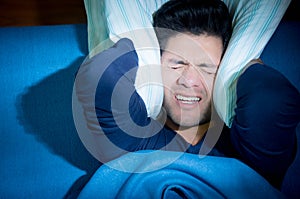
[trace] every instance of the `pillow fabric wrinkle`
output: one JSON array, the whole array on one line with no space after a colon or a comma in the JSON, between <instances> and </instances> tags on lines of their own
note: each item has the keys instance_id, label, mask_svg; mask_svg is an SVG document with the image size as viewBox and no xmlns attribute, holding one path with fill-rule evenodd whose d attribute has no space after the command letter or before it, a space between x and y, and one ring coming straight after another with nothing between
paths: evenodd
<instances>
[{"instance_id":1,"label":"pillow fabric wrinkle","mask_svg":"<svg viewBox=\"0 0 300 199\"><path fill-rule=\"evenodd\" d=\"M259 58L263 50L278 26L291 0L282 0L270 1L266 0L258 1L246 1L242 0L237 3L227 0L225 2L228 6L230 12L234 11L233 16L233 33L230 41L221 63L216 79L214 91L214 101L216 109L220 116L227 126L231 127L232 121L235 114L234 110L236 106L236 86L237 80L244 70L246 66L251 60Z\"/></svg>"},{"instance_id":2,"label":"pillow fabric wrinkle","mask_svg":"<svg viewBox=\"0 0 300 199\"><path fill-rule=\"evenodd\" d=\"M107 47L104 45L98 45L109 38L108 33L107 21L106 18L104 10L105 10L104 0L84 0L84 4L87 18L88 40L88 44L89 54L90 58ZM96 49L100 47L100 46L103 48L101 49Z\"/></svg>"},{"instance_id":3,"label":"pillow fabric wrinkle","mask_svg":"<svg viewBox=\"0 0 300 199\"><path fill-rule=\"evenodd\" d=\"M159 67L156 66L160 64L160 54L158 42L155 33L153 29L151 20L153 12L156 10L157 2L151 1L137 1L139 0L129 2L119 1L105 1L106 9L106 13L107 21L110 22L117 19L118 23L108 23L109 28L108 30L110 38L115 42L121 38L126 37L132 40L136 48L139 59L139 66L138 73L135 84L137 91L145 102L149 118L150 117L155 118L159 113L162 103L162 98L163 92L161 76ZM133 10L137 10L137 12L132 12ZM144 13L141 16L140 12ZM119 17L121 14L122 18Z\"/></svg>"}]
</instances>

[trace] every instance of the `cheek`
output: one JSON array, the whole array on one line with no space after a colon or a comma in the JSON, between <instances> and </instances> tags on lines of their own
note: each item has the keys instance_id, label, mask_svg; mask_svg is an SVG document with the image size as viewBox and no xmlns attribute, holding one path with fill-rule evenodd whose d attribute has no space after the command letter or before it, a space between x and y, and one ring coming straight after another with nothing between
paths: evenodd
<instances>
[{"instance_id":1,"label":"cheek","mask_svg":"<svg viewBox=\"0 0 300 199\"><path fill-rule=\"evenodd\" d=\"M214 83L215 75L208 75L207 74L206 78L205 82L206 81L208 86L211 91L212 88Z\"/></svg>"},{"instance_id":2,"label":"cheek","mask_svg":"<svg viewBox=\"0 0 300 199\"><path fill-rule=\"evenodd\" d=\"M209 96L211 96L213 91L214 85L215 75L207 75L205 79L207 91Z\"/></svg>"},{"instance_id":3,"label":"cheek","mask_svg":"<svg viewBox=\"0 0 300 199\"><path fill-rule=\"evenodd\" d=\"M202 83L200 84L205 85L206 88L211 88L214 83L215 77L216 77L216 73L211 72L200 68L196 68L195 73L196 71L197 77L197 79Z\"/></svg>"},{"instance_id":4,"label":"cheek","mask_svg":"<svg viewBox=\"0 0 300 199\"><path fill-rule=\"evenodd\" d=\"M178 72L177 72L173 70L171 70L165 67L163 67L162 70L162 78L164 86L168 86L169 87L175 84L176 84L176 82L179 77L179 76Z\"/></svg>"},{"instance_id":5,"label":"cheek","mask_svg":"<svg viewBox=\"0 0 300 199\"><path fill-rule=\"evenodd\" d=\"M209 74L205 72L202 72L204 71L198 73L199 75L199 85L202 85L199 87L203 89L202 92L205 92L208 98L212 95L213 88L215 76L215 74Z\"/></svg>"}]
</instances>

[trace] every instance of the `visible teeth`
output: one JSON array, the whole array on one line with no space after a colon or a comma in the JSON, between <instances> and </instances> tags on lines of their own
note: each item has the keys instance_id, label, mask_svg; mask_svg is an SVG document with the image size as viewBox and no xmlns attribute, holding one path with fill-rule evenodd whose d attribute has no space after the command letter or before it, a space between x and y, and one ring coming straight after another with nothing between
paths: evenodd
<instances>
[{"instance_id":1,"label":"visible teeth","mask_svg":"<svg viewBox=\"0 0 300 199\"><path fill-rule=\"evenodd\" d=\"M176 95L176 98L181 101L185 101L190 102L200 101L200 98L198 97L188 97L180 95Z\"/></svg>"}]
</instances>

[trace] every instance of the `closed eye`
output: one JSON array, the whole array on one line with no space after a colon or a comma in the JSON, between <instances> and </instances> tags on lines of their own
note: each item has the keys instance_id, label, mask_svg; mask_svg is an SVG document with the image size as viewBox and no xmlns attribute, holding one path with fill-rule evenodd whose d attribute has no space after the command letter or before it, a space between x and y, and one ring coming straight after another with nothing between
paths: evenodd
<instances>
[{"instance_id":1,"label":"closed eye","mask_svg":"<svg viewBox=\"0 0 300 199\"><path fill-rule=\"evenodd\" d=\"M172 69L177 69L182 68L189 65L189 63L182 61L181 60L177 61L173 60L172 62L171 60L169 67Z\"/></svg>"},{"instance_id":2,"label":"closed eye","mask_svg":"<svg viewBox=\"0 0 300 199\"><path fill-rule=\"evenodd\" d=\"M218 71L217 70L218 67L212 64L201 64L197 65L200 70L206 72L208 74L214 74Z\"/></svg>"}]
</instances>

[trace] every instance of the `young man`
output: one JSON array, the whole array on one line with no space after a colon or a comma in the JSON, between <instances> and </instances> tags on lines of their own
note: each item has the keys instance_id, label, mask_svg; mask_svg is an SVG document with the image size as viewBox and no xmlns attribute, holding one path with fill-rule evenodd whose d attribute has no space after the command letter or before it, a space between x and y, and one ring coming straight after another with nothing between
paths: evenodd
<instances>
[{"instance_id":1,"label":"young man","mask_svg":"<svg viewBox=\"0 0 300 199\"><path fill-rule=\"evenodd\" d=\"M226 5L218 1L171 1L164 4L154 15L153 20L161 50L161 55L162 73L164 88L164 107L168 116L167 125L178 133L188 142L195 145L202 139L208 128L211 118L212 97L213 85L214 79L223 54L231 35L231 20Z\"/></svg>"},{"instance_id":2,"label":"young man","mask_svg":"<svg viewBox=\"0 0 300 199\"><path fill-rule=\"evenodd\" d=\"M198 154L204 139L210 129L214 129L215 122L212 118L212 94L214 79L231 34L231 20L227 8L221 0L171 0L162 6L154 15L154 25L161 48L162 75L164 86L164 102L163 107L167 115L166 123L162 123L147 117L147 113L144 102L135 90L134 84L138 61L137 55L131 41L127 39L122 39L113 47L86 61L83 65L83 70L78 72L78 78L82 78L88 87L89 82L97 80L96 94L94 103L98 122L101 128L102 133L94 134L90 141L97 152L99 160L105 162L118 157L125 153L140 150L162 150L181 151ZM237 87L237 102L236 115L231 129L224 127L221 136L209 155L233 157L240 159L260 173L275 186L279 187L286 171L293 160L296 147L295 142L295 129L300 119L300 96L297 90L278 72L266 66L259 64L252 64L240 78ZM81 101L85 100L87 89L77 87L78 95ZM102 72L100 78L96 72L100 67Z\"/></svg>"}]
</instances>

